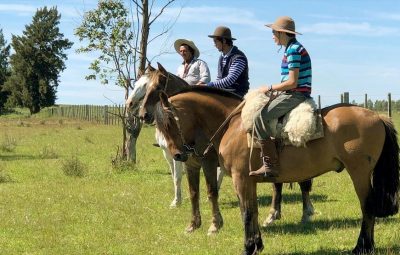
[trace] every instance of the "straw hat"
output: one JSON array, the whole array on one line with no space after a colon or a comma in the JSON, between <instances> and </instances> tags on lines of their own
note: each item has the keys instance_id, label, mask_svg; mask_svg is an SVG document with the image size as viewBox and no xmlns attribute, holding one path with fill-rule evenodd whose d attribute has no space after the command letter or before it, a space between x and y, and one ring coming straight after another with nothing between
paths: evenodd
<instances>
[{"instance_id":1,"label":"straw hat","mask_svg":"<svg viewBox=\"0 0 400 255\"><path fill-rule=\"evenodd\" d=\"M232 40L236 40L234 37L233 39L231 35L231 31L228 27L222 26L220 26L216 28L213 35L208 35L208 37L213 38L214 38L218 37Z\"/></svg>"},{"instance_id":2,"label":"straw hat","mask_svg":"<svg viewBox=\"0 0 400 255\"><path fill-rule=\"evenodd\" d=\"M180 52L179 50L183 43L184 44L188 45L191 49L192 48L194 52L194 57L197 58L199 57L200 53L198 49L194 43L195 42L185 39L179 39L175 41L174 46L177 53L181 53Z\"/></svg>"},{"instance_id":3,"label":"straw hat","mask_svg":"<svg viewBox=\"0 0 400 255\"><path fill-rule=\"evenodd\" d=\"M294 20L290 17L286 16L281 16L283 17L278 17L274 23L265 25L266 26L276 31L285 32L293 34L297 34L301 35L301 33L296 32L295 29L295 24Z\"/></svg>"}]
</instances>

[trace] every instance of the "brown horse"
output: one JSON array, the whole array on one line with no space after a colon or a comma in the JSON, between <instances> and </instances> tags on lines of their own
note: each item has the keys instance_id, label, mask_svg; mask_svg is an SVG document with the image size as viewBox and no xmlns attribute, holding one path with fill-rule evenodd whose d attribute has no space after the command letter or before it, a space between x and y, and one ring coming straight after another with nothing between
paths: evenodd
<instances>
[{"instance_id":1,"label":"brown horse","mask_svg":"<svg viewBox=\"0 0 400 255\"><path fill-rule=\"evenodd\" d=\"M249 163L252 169L256 169L261 166L260 157L251 157L247 144L246 131L242 128L240 114L234 115L224 130L217 135L212 142L218 152L220 164L224 167L227 173L231 175L236 192L239 197L245 232L244 249L244 254L254 254L264 249L258 223L257 182L290 182L306 180L320 175L329 171L341 171L344 167L350 175L361 206L362 216L361 231L356 245L352 252L357 254L374 252L374 231L375 217L386 217L397 213L399 205L398 199L399 183L399 148L397 140L397 133L391 121L367 109L347 104L339 104L322 110L325 137L309 142L306 147L285 146L279 155L281 169L279 177L271 178L249 177ZM239 103L239 99L225 92L206 87L200 87L178 94L167 99L164 94L153 90L154 95L147 94L146 98L153 96L160 97L162 104L156 109L155 114L157 125L168 141L170 151L174 154L185 154L184 144L196 140L196 134L193 130L201 130L210 139L223 122ZM146 116L147 121L151 119L151 111L147 112L147 103L143 102L141 117Z\"/></svg>"},{"instance_id":2,"label":"brown horse","mask_svg":"<svg viewBox=\"0 0 400 255\"><path fill-rule=\"evenodd\" d=\"M164 67L158 63L158 71L150 66L148 67L148 75L150 79L147 89L150 95L153 90L160 92L161 90L168 96L175 94L181 91L192 88L184 80L166 71ZM189 188L191 192L192 212L192 221L187 229L193 230L199 227L200 219L200 214L198 200L198 179L199 171L197 168L195 174L191 175L188 175L188 178L196 178L194 181L189 179ZM281 218L282 188L282 183L273 183L271 188L273 188L271 205L269 213L263 223L263 226L266 226ZM312 186L312 179L299 182L302 194L303 215L302 213L301 222L307 222L311 220L311 217L314 213L314 208L310 199L310 193ZM196 130L196 138L193 143L185 145L185 152L190 147L195 153L204 151L206 145L205 141L207 141L203 132ZM150 106L155 106L159 100L158 96L152 98L151 96L144 99L147 103L147 107L151 112L153 108L149 109ZM196 161L200 162L210 160L209 157L202 159L195 155L190 158L190 163ZM182 160L181 156L186 157L186 154L173 154L176 160ZM218 222L209 228L209 234L210 230L217 231ZM209 197L212 202L215 194L209 192ZM216 157L211 160L218 160L215 150L210 153L215 153ZM202 169L206 172L210 170L207 169ZM239 102L242 100L238 96ZM195 165L199 167L200 163ZM217 208L217 205L212 206ZM193 172L195 170L189 170Z\"/></svg>"}]
</instances>

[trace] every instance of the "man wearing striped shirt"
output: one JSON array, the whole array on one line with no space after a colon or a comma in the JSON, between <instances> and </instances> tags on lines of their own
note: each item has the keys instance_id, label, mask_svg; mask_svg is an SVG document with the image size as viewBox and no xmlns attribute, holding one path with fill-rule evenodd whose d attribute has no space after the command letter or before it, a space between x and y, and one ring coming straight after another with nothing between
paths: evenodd
<instances>
[{"instance_id":1,"label":"man wearing striped shirt","mask_svg":"<svg viewBox=\"0 0 400 255\"><path fill-rule=\"evenodd\" d=\"M237 40L231 36L231 31L228 27L220 26L215 29L213 36L212 34L208 36L213 39L216 48L222 53L219 59L218 66L218 71L217 80L206 84L208 86L214 87L230 91L243 97L248 91L249 89L248 63L247 58L243 52L233 45L233 40Z\"/></svg>"},{"instance_id":2,"label":"man wearing striped shirt","mask_svg":"<svg viewBox=\"0 0 400 255\"><path fill-rule=\"evenodd\" d=\"M274 141L271 138L272 133L269 126L269 122L282 116L294 108L306 99L310 97L311 91L311 80L312 76L311 61L310 57L307 51L296 39L296 34L301 34L295 31L295 24L292 18L286 16L277 18L276 22L265 26L272 28L273 38L274 42L281 47L285 45L285 50L281 66L281 82L277 84L261 87L260 91L264 93L274 90L280 92L278 96L260 110L255 121L255 126L256 134L261 146L262 156L261 156L263 164L260 169L250 172L250 176L262 176L277 177L280 169L278 156Z\"/></svg>"}]
</instances>

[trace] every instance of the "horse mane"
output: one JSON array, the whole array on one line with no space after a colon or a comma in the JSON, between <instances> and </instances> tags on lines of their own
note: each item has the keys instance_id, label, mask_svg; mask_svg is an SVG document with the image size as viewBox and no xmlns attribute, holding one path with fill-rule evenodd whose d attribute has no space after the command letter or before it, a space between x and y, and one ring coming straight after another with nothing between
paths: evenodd
<instances>
[{"instance_id":1,"label":"horse mane","mask_svg":"<svg viewBox=\"0 0 400 255\"><path fill-rule=\"evenodd\" d=\"M166 76L162 71L161 71L157 69L156 70L149 72L149 80L154 84L160 84L161 82L161 78L165 78L163 79L167 80L167 78L172 78L172 80L176 80L182 83L188 87L190 87L190 85L183 79L176 75L169 72L168 71Z\"/></svg>"},{"instance_id":2,"label":"horse mane","mask_svg":"<svg viewBox=\"0 0 400 255\"><path fill-rule=\"evenodd\" d=\"M182 90L169 96L170 97L174 96L178 94L186 93L191 92L203 92L212 94L216 94L222 96L230 98L237 99L241 101L243 100L243 97L240 96L232 92L225 90L213 87L205 86L201 86L195 85L193 86L189 86L189 87Z\"/></svg>"},{"instance_id":3,"label":"horse mane","mask_svg":"<svg viewBox=\"0 0 400 255\"><path fill-rule=\"evenodd\" d=\"M172 112L169 108L164 108L160 102L159 102L155 105L154 114L154 119L156 126L162 134L163 134L169 131L168 130L172 125L172 121L176 121Z\"/></svg>"}]
</instances>

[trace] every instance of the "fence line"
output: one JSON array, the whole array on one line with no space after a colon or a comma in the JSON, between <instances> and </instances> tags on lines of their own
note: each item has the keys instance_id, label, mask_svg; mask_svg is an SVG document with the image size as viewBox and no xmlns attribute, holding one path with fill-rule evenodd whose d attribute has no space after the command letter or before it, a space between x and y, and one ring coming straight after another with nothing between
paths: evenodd
<instances>
[{"instance_id":1,"label":"fence line","mask_svg":"<svg viewBox=\"0 0 400 255\"><path fill-rule=\"evenodd\" d=\"M41 109L40 115L46 117L62 117L88 121L108 125L121 125L121 120L118 115L123 112L124 105L116 105L112 106L104 105L60 105L52 107ZM391 93L388 93L387 98L387 114L390 118L392 115L392 100ZM350 103L350 96L349 92L345 92L340 95L340 103ZM368 95L364 93L364 101L361 105L368 109ZM316 104L317 102L319 109L321 106L321 97L319 94L316 99Z\"/></svg>"},{"instance_id":2,"label":"fence line","mask_svg":"<svg viewBox=\"0 0 400 255\"><path fill-rule=\"evenodd\" d=\"M69 118L88 121L108 125L121 125L121 120L118 115L123 112L123 105L112 106L104 105L103 106L99 105L58 105L58 106L46 108L42 109L39 114L40 116L49 117L60 117Z\"/></svg>"}]
</instances>

